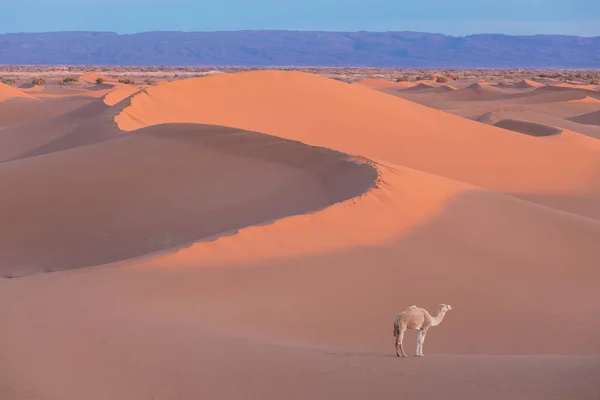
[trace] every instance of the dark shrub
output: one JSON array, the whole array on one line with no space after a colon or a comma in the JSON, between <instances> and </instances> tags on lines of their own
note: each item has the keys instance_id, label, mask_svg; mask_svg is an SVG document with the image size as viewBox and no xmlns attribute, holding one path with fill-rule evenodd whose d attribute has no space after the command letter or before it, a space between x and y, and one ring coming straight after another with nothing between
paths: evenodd
<instances>
[{"instance_id":1,"label":"dark shrub","mask_svg":"<svg viewBox=\"0 0 600 400\"><path fill-rule=\"evenodd\" d=\"M3 84L10 85L14 85L18 82L15 79L11 78L2 78L0 80Z\"/></svg>"}]
</instances>

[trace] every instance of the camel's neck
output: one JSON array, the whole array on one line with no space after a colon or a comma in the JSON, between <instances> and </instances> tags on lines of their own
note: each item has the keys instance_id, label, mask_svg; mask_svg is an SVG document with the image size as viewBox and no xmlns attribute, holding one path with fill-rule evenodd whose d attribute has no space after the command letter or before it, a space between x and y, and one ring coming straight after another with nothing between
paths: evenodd
<instances>
[{"instance_id":1,"label":"camel's neck","mask_svg":"<svg viewBox=\"0 0 600 400\"><path fill-rule=\"evenodd\" d=\"M444 318L445 314L445 312L439 312L437 316L433 316L431 325L434 326L436 326L440 324Z\"/></svg>"}]
</instances>

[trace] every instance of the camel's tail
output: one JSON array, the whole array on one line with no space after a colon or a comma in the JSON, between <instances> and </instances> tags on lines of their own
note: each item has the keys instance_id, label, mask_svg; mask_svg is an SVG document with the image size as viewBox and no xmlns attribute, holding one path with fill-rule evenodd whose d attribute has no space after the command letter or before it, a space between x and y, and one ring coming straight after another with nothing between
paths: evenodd
<instances>
[{"instance_id":1,"label":"camel's tail","mask_svg":"<svg viewBox=\"0 0 600 400\"><path fill-rule=\"evenodd\" d=\"M395 337L399 336L400 329L399 328L398 320L397 318L394 322L393 336Z\"/></svg>"}]
</instances>

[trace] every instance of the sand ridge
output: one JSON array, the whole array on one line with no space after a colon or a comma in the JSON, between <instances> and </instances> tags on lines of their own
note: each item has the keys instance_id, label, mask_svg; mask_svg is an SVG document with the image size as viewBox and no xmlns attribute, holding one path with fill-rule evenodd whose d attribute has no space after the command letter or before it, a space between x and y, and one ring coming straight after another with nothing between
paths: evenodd
<instances>
[{"instance_id":1,"label":"sand ridge","mask_svg":"<svg viewBox=\"0 0 600 400\"><path fill-rule=\"evenodd\" d=\"M10 100L16 99L20 99L35 100L35 97L28 94L23 91L13 87L0 82L0 102L4 102Z\"/></svg>"},{"instance_id":2,"label":"sand ridge","mask_svg":"<svg viewBox=\"0 0 600 400\"><path fill-rule=\"evenodd\" d=\"M598 196L600 189L597 178L599 171L596 153L567 148L551 142L541 143L534 138L519 134L508 134L503 130L434 110L363 87L351 85L304 73L275 71L259 71L211 77L161 84L133 97L131 104L114 119L122 129L129 131L145 126L168 122L207 123L257 131L365 157L375 161L383 160L494 190L515 193L555 193L576 191L587 196ZM321 94L318 100L314 100L313 91ZM501 157L489 157L492 153L504 155ZM471 167L472 163L478 164L477 170ZM343 141L337 132L344 132Z\"/></svg>"}]
</instances>

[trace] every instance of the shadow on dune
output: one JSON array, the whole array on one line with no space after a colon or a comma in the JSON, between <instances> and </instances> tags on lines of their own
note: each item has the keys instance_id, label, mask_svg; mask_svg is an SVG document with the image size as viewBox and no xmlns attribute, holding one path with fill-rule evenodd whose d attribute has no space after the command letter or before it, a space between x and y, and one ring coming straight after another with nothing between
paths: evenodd
<instances>
[{"instance_id":1,"label":"shadow on dune","mask_svg":"<svg viewBox=\"0 0 600 400\"><path fill-rule=\"evenodd\" d=\"M556 135L560 134L562 130L549 125L541 124L533 122L514 119L503 119L493 123L493 126L525 134L530 136L539 137L544 137Z\"/></svg>"},{"instance_id":2,"label":"shadow on dune","mask_svg":"<svg viewBox=\"0 0 600 400\"><path fill-rule=\"evenodd\" d=\"M187 124L165 124L142 129L120 138L77 148L16 160L0 165L1 192L7 194L0 197L1 240L0 263L4 276L14 276L108 263L178 246L193 241L291 215L307 213L362 194L372 187L378 175L374 167L341 153L258 133L214 126Z\"/></svg>"}]
</instances>

